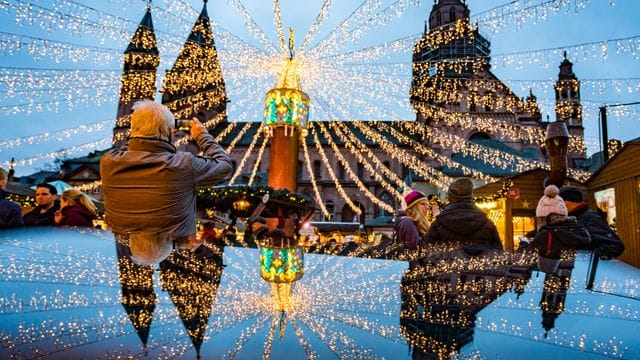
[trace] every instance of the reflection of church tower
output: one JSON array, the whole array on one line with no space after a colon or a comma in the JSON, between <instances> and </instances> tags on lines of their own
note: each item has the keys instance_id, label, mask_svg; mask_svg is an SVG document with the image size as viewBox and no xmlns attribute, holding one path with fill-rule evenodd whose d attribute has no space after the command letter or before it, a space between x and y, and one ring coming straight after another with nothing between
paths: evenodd
<instances>
[{"instance_id":1,"label":"reflection of church tower","mask_svg":"<svg viewBox=\"0 0 640 360\"><path fill-rule=\"evenodd\" d=\"M412 349L413 359L451 359L466 344L473 340L476 314L505 292L519 284L526 284L532 273L524 266L515 266L501 257L506 255L499 251L486 255L461 257L455 250L450 254L441 257L444 252L433 249L438 258L422 258L420 264L413 263L402 279L401 286L402 307L400 318L400 328Z\"/></svg>"},{"instance_id":2,"label":"reflection of church tower","mask_svg":"<svg viewBox=\"0 0 640 360\"><path fill-rule=\"evenodd\" d=\"M582 125L582 108L580 100L580 82L577 78L572 69L573 64L567 59L565 51L564 59L560 65L558 79L555 86L556 112L556 121L562 121L566 124L570 137L569 146L567 155L569 167L576 167L577 163L586 158L586 148L584 144L584 129Z\"/></svg>"},{"instance_id":3,"label":"reflection of church tower","mask_svg":"<svg viewBox=\"0 0 640 360\"><path fill-rule=\"evenodd\" d=\"M557 271L553 274L546 274L543 286L543 292L540 304L542 312L542 324L545 330L545 338L548 331L555 327L555 321L564 310L564 306L568 290L570 286L571 275L574 265L574 258L567 260L563 258L558 267Z\"/></svg>"},{"instance_id":4,"label":"reflection of church tower","mask_svg":"<svg viewBox=\"0 0 640 360\"><path fill-rule=\"evenodd\" d=\"M177 117L187 119L201 112L207 120L211 119L225 112L227 100L225 85L220 65L209 18L206 6L207 0L205 0L203 8L178 56L172 69L166 71L161 92L163 93L162 101ZM205 124L209 129L215 124Z\"/></svg>"},{"instance_id":5,"label":"reflection of church tower","mask_svg":"<svg viewBox=\"0 0 640 360\"><path fill-rule=\"evenodd\" d=\"M129 44L124 53L124 68L121 80L121 87L116 122L113 132L113 143L116 148L126 144L130 128L130 119L131 107L136 100L145 99L154 99L156 91L156 72L160 61L154 31L150 7L149 6Z\"/></svg>"},{"instance_id":6,"label":"reflection of church tower","mask_svg":"<svg viewBox=\"0 0 640 360\"><path fill-rule=\"evenodd\" d=\"M134 263L129 257L131 254L128 246L116 241L116 247L118 260L119 278L121 284L122 294L122 304L135 330L145 347L147 343L155 306L156 298L153 288L153 270L152 266L141 266Z\"/></svg>"},{"instance_id":7,"label":"reflection of church tower","mask_svg":"<svg viewBox=\"0 0 640 360\"><path fill-rule=\"evenodd\" d=\"M175 251L165 260L160 263L160 273L163 287L169 294L193 344L198 358L200 358L200 348L203 342L222 272L222 256L214 252L206 246L201 246L193 253L186 251Z\"/></svg>"}]
</instances>

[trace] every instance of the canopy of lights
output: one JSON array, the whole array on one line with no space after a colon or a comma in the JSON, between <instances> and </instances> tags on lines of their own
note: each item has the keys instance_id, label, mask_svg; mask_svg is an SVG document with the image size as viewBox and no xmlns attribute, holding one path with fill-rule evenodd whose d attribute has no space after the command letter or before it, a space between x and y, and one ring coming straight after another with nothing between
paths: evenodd
<instances>
[{"instance_id":1,"label":"canopy of lights","mask_svg":"<svg viewBox=\"0 0 640 360\"><path fill-rule=\"evenodd\" d=\"M482 160L496 167L515 166L518 171L549 167L546 163L520 157L473 143L464 138L429 127L415 126L416 110L436 119L438 123L482 130L509 141L542 145L545 132L495 119L428 106L408 102L413 72L434 66L437 72L481 67L489 61L493 70L508 67L523 69L529 66L556 67L565 50L574 64L596 60L605 63L614 54L639 59L640 35L600 39L557 47L493 53L489 59L465 59L432 63L411 63L412 53L422 46L438 46L472 34L477 30L494 35L512 28L589 10L590 1L550 1L537 3L514 1L471 15L471 19L425 33L419 28L386 41L366 41L368 36L417 11L427 15L431 5L416 0L364 1L336 24L335 3L329 0L319 3L309 30L295 28L299 45L294 43L292 31L286 34L286 5L276 0L271 4L269 26L241 0L228 0L225 14L216 11L222 7L208 3L215 46L195 57L218 57L221 67L195 70L200 64L182 63L182 54L203 51L185 47L184 37L191 31L203 3L193 1L157 1L111 0L108 8L98 7L92 3L68 0L13 0L0 3L0 17L16 25L0 34L0 50L6 58L30 58L30 63L55 64L48 66L0 66L0 89L5 95L0 105L0 115L37 119L56 112L79 116L83 109L110 104L115 111L118 100L127 100L129 93L120 91L120 85L132 79L122 77L123 50L131 39L146 6L150 9L156 29L154 38L143 37L143 42L157 42L161 68L174 68L163 75L158 71L155 88L165 93L203 83L224 83L226 87L167 104L168 108L201 107L219 100L224 89L230 101L226 113L206 121L211 128L228 116L228 127L217 136L220 141L240 127L227 149L232 150L254 121L264 121L265 95L275 88L286 69L295 69L300 89L308 94L309 118L307 137L326 140L349 177L369 200L388 211L394 210L367 190L343 155L348 154L373 175L387 192L400 201L402 180L385 166L375 153L355 140L357 132L378 145L383 152L439 188L445 188L451 180L433 164L459 169L463 174L488 183L496 179L456 162L415 140L427 138L451 151ZM9 167L9 157L15 157L15 167L33 166L111 146L110 128L128 119L99 119L88 117L81 125L64 128L64 122L55 130L0 140L0 166ZM481 87L501 91L505 84L515 90L535 93L543 114L554 114L558 107L552 96L555 79L493 81L461 78L439 80L444 90L425 92L421 96L460 102L458 88ZM637 94L640 90L640 78L591 78L580 76L583 116L595 119L602 101L590 101L586 95ZM230 183L243 171L251 173L250 186L262 160L268 129L263 127L249 147ZM516 96L507 101L489 97L473 99L483 105L510 111L523 108L526 104ZM339 191L356 214L361 212L345 195L322 147L316 149ZM217 23L224 15L241 18L247 38ZM636 106L615 107L608 116L618 120L638 119ZM27 157L17 155L26 146L58 148ZM593 148L595 139L572 139L570 146L576 149ZM157 58L141 57L127 60L157 65ZM305 167L312 174L308 150L303 140ZM568 175L583 180L590 174L574 170ZM151 77L147 72L126 75L126 77ZM259 146L257 160L251 156Z\"/></svg>"}]
</instances>

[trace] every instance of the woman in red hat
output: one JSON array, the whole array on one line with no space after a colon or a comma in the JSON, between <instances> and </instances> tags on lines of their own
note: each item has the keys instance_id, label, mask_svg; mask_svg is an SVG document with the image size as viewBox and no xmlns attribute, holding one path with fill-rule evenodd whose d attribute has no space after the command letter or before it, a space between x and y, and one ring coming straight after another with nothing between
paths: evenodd
<instances>
[{"instance_id":1,"label":"woman in red hat","mask_svg":"<svg viewBox=\"0 0 640 360\"><path fill-rule=\"evenodd\" d=\"M430 226L427 216L430 209L429 200L425 194L417 190L411 190L405 197L406 206L405 215L397 217L394 227L396 241L408 249L415 249L422 245L426 244L425 238Z\"/></svg>"}]
</instances>

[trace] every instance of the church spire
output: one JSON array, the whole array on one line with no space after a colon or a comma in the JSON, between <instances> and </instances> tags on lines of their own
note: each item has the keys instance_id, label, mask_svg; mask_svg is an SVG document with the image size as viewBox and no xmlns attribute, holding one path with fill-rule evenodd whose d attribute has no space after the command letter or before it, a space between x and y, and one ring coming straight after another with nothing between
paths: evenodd
<instances>
[{"instance_id":1,"label":"church spire","mask_svg":"<svg viewBox=\"0 0 640 360\"><path fill-rule=\"evenodd\" d=\"M227 99L224 80L222 74L210 21L207 10L207 1L204 1L203 8L177 58L172 69L165 72L162 90L163 95L162 102L179 117L188 118L200 112L204 113L203 117L207 120L226 110Z\"/></svg>"}]
</instances>

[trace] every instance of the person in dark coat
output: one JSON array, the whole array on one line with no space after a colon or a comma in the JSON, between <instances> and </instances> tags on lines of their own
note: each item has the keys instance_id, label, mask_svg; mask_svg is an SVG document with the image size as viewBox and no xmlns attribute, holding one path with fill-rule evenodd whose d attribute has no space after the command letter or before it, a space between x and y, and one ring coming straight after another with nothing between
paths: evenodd
<instances>
[{"instance_id":1,"label":"person in dark coat","mask_svg":"<svg viewBox=\"0 0 640 360\"><path fill-rule=\"evenodd\" d=\"M95 219L97 214L97 209L90 199L80 191L76 189L68 189L63 192L61 202L61 208L56 214L54 220L55 226L80 226L93 227L93 219Z\"/></svg>"},{"instance_id":2,"label":"person in dark coat","mask_svg":"<svg viewBox=\"0 0 640 360\"><path fill-rule=\"evenodd\" d=\"M560 191L560 195L564 200L570 215L576 217L577 221L585 227L589 233L591 238L591 249L599 256L604 259L619 256L624 252L625 247L622 241L610 226L602 215L590 209L587 202L585 202L584 196L582 190L576 187L563 187Z\"/></svg>"},{"instance_id":3,"label":"person in dark coat","mask_svg":"<svg viewBox=\"0 0 640 360\"><path fill-rule=\"evenodd\" d=\"M19 205L4 198L8 195L5 190L8 179L8 172L0 167L0 229L9 228L20 227L24 226L20 204Z\"/></svg>"},{"instance_id":4,"label":"person in dark coat","mask_svg":"<svg viewBox=\"0 0 640 360\"><path fill-rule=\"evenodd\" d=\"M472 202L473 194L473 182L468 178L458 178L449 186L447 197L449 202L436 217L429 230L427 237L427 243L434 243L460 241L475 244L482 245L487 248L502 248L502 244L495 224L489 219L485 213Z\"/></svg>"},{"instance_id":5,"label":"person in dark coat","mask_svg":"<svg viewBox=\"0 0 640 360\"><path fill-rule=\"evenodd\" d=\"M25 226L39 226L54 225L54 221L55 213L59 210L60 206L59 202L57 199L57 189L53 185L46 183L36 185L35 199L37 206L32 210L24 215L23 218Z\"/></svg>"}]
</instances>

